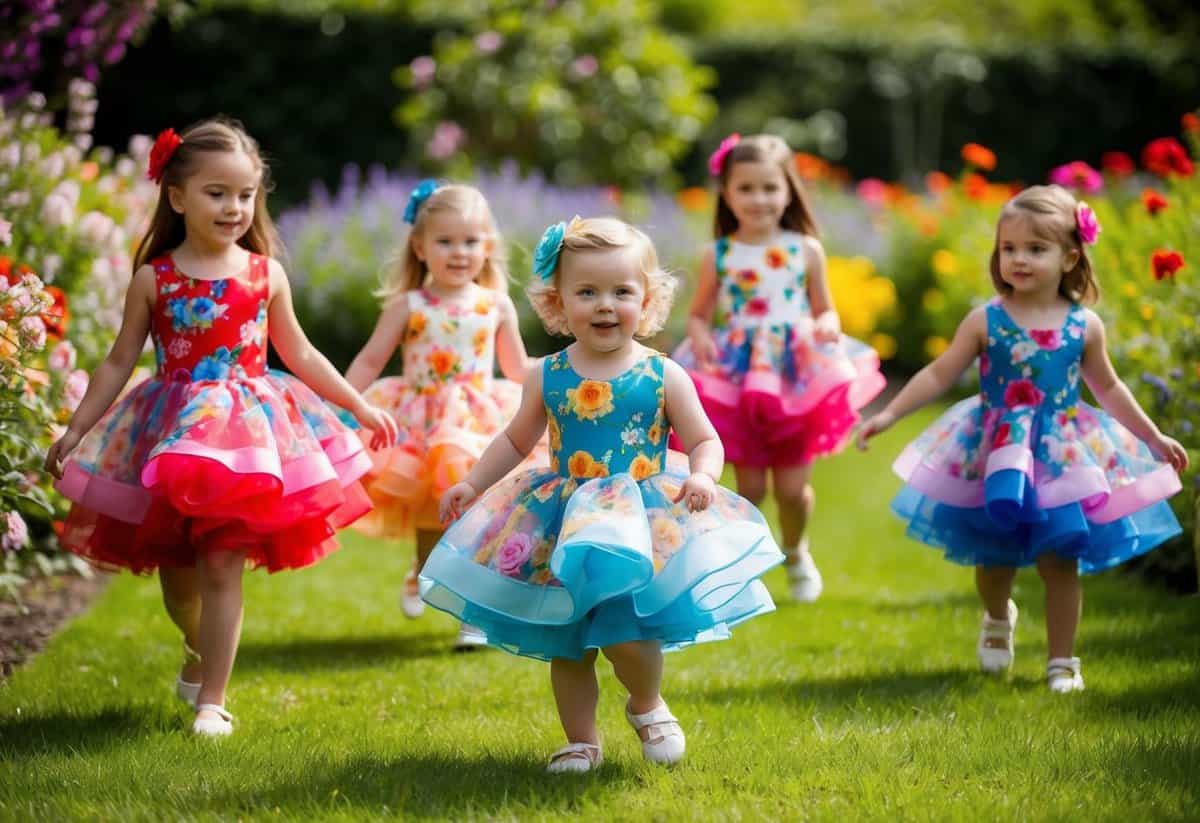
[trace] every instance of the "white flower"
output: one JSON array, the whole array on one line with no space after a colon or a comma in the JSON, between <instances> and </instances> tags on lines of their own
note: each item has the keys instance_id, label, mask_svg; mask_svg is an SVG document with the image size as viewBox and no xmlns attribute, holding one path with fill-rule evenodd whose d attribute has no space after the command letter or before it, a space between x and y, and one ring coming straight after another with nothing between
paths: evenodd
<instances>
[{"instance_id":1,"label":"white flower","mask_svg":"<svg viewBox=\"0 0 1200 823\"><path fill-rule=\"evenodd\" d=\"M259 339L259 328L258 323L254 320L248 320L241 325L240 332L240 340L243 345L257 344Z\"/></svg>"},{"instance_id":2,"label":"white flower","mask_svg":"<svg viewBox=\"0 0 1200 823\"><path fill-rule=\"evenodd\" d=\"M176 359L185 357L190 352L192 345L190 341L183 337L174 337L168 347L168 351L171 356Z\"/></svg>"},{"instance_id":3,"label":"white flower","mask_svg":"<svg viewBox=\"0 0 1200 823\"><path fill-rule=\"evenodd\" d=\"M20 323L19 328L21 342L27 348L38 352L45 346L46 338L46 331L45 324L39 316L32 315L23 318Z\"/></svg>"},{"instance_id":4,"label":"white flower","mask_svg":"<svg viewBox=\"0 0 1200 823\"><path fill-rule=\"evenodd\" d=\"M46 255L41 262L41 272L44 277L45 282L53 282L63 263L62 259L59 255L51 253Z\"/></svg>"},{"instance_id":5,"label":"white flower","mask_svg":"<svg viewBox=\"0 0 1200 823\"><path fill-rule=\"evenodd\" d=\"M41 213L41 219L48 227L55 228L66 225L74 218L74 209L72 203L62 197L51 194L43 202Z\"/></svg>"},{"instance_id":6,"label":"white flower","mask_svg":"<svg viewBox=\"0 0 1200 823\"><path fill-rule=\"evenodd\" d=\"M6 245L11 243L12 237L11 230L12 224L0 217L0 245Z\"/></svg>"},{"instance_id":7,"label":"white flower","mask_svg":"<svg viewBox=\"0 0 1200 823\"><path fill-rule=\"evenodd\" d=\"M635 429L626 429L621 432L622 443L627 446L637 446L642 440L642 431Z\"/></svg>"},{"instance_id":8,"label":"white flower","mask_svg":"<svg viewBox=\"0 0 1200 823\"><path fill-rule=\"evenodd\" d=\"M1023 362L1033 356L1038 350L1038 346L1031 341L1023 341L1012 346L1010 353L1011 363L1015 365Z\"/></svg>"},{"instance_id":9,"label":"white flower","mask_svg":"<svg viewBox=\"0 0 1200 823\"><path fill-rule=\"evenodd\" d=\"M0 150L0 163L8 167L17 167L21 161L20 145L16 143L11 143Z\"/></svg>"},{"instance_id":10,"label":"white flower","mask_svg":"<svg viewBox=\"0 0 1200 823\"><path fill-rule=\"evenodd\" d=\"M114 221L106 215L98 211L93 210L86 213L79 219L78 230L86 242L95 249L100 249L109 238L115 226Z\"/></svg>"},{"instance_id":11,"label":"white flower","mask_svg":"<svg viewBox=\"0 0 1200 823\"><path fill-rule=\"evenodd\" d=\"M122 156L117 162L115 166L115 170L117 174L123 177L129 177L135 172L136 168L133 160L128 157Z\"/></svg>"},{"instance_id":12,"label":"white flower","mask_svg":"<svg viewBox=\"0 0 1200 823\"><path fill-rule=\"evenodd\" d=\"M147 158L153 144L150 136L138 134L130 138L128 146L129 154L137 161L143 160Z\"/></svg>"},{"instance_id":13,"label":"white flower","mask_svg":"<svg viewBox=\"0 0 1200 823\"><path fill-rule=\"evenodd\" d=\"M54 152L47 156L42 162L41 167L43 173L48 179L56 180L61 177L65 169L65 161L61 152Z\"/></svg>"}]
</instances>

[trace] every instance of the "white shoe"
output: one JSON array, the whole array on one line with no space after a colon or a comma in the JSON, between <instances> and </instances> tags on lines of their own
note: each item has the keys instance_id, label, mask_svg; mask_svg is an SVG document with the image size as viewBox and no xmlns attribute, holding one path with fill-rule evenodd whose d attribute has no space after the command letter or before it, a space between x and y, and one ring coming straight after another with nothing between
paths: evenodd
<instances>
[{"instance_id":1,"label":"white shoe","mask_svg":"<svg viewBox=\"0 0 1200 823\"><path fill-rule=\"evenodd\" d=\"M485 634L475 627L469 624L463 623L460 628L454 644L455 650L469 650L487 645L487 638Z\"/></svg>"},{"instance_id":2,"label":"white shoe","mask_svg":"<svg viewBox=\"0 0 1200 823\"><path fill-rule=\"evenodd\" d=\"M1081 672L1081 662L1079 656L1069 658L1051 658L1047 663L1047 682L1051 691L1057 693L1066 693L1084 690L1084 684Z\"/></svg>"},{"instance_id":3,"label":"white shoe","mask_svg":"<svg viewBox=\"0 0 1200 823\"><path fill-rule=\"evenodd\" d=\"M799 556L798 561L794 564L785 566L792 597L796 602L809 603L816 601L823 591L823 578L808 549L808 539L804 537L798 550Z\"/></svg>"},{"instance_id":4,"label":"white shoe","mask_svg":"<svg viewBox=\"0 0 1200 823\"><path fill-rule=\"evenodd\" d=\"M992 618L985 610L977 643L977 655L981 669L988 673L998 673L1011 669L1014 653L1014 635L1018 614L1018 610L1013 600L1009 599L1007 603L1007 620L999 620ZM992 647L987 645L987 640L1004 640L1004 647Z\"/></svg>"},{"instance_id":5,"label":"white shoe","mask_svg":"<svg viewBox=\"0 0 1200 823\"><path fill-rule=\"evenodd\" d=\"M194 734L206 737L221 737L230 735L233 731L232 721L233 717L223 706L208 703L196 705L197 716L193 723L192 730ZM208 712L217 716L201 717L200 712Z\"/></svg>"},{"instance_id":6,"label":"white shoe","mask_svg":"<svg viewBox=\"0 0 1200 823\"><path fill-rule=\"evenodd\" d=\"M595 744L583 743L569 743L552 754L550 761L546 769L547 773L585 773L599 767L603 760L601 747Z\"/></svg>"},{"instance_id":7,"label":"white shoe","mask_svg":"<svg viewBox=\"0 0 1200 823\"><path fill-rule=\"evenodd\" d=\"M201 684L185 681L180 674L177 678L175 685L175 695L190 707L195 708ZM201 661L200 655L184 640L183 644L184 666L190 665Z\"/></svg>"},{"instance_id":8,"label":"white shoe","mask_svg":"<svg viewBox=\"0 0 1200 823\"><path fill-rule=\"evenodd\" d=\"M415 619L421 617L425 610L425 604L420 596L415 575L410 575L405 578L401 592L400 601L403 614L410 619Z\"/></svg>"},{"instance_id":9,"label":"white shoe","mask_svg":"<svg viewBox=\"0 0 1200 823\"><path fill-rule=\"evenodd\" d=\"M625 711L627 720L639 735L644 758L651 762L670 765L682 760L686 747L685 738L682 728L665 703L658 707L646 713L637 715L632 714L627 703ZM651 729L647 739L641 740L640 731L645 728Z\"/></svg>"}]
</instances>

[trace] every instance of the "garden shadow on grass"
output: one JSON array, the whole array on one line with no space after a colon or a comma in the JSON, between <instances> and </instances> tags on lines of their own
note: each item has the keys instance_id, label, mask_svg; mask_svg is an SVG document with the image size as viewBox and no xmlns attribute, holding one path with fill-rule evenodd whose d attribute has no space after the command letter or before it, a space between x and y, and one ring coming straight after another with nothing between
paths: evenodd
<instances>
[{"instance_id":1,"label":"garden shadow on grass","mask_svg":"<svg viewBox=\"0 0 1200 823\"><path fill-rule=\"evenodd\" d=\"M546 761L535 755L516 753L501 755L475 755L426 752L389 758L357 757L344 762L311 764L307 769L289 775L287 780L250 795L238 794L221 798L204 797L199 803L219 812L265 810L304 815L313 813L317 807L331 811L395 814L404 819L418 816L448 819L487 818L505 808L526 806L570 812L594 785L629 780L635 773L635 765L607 759L597 772L580 775L550 775L545 771Z\"/></svg>"},{"instance_id":2,"label":"garden shadow on grass","mask_svg":"<svg viewBox=\"0 0 1200 823\"><path fill-rule=\"evenodd\" d=\"M240 647L236 664L237 671L248 671L268 669L291 672L301 672L334 669L339 670L367 668L385 664L401 664L406 660L453 655L450 636L443 633L427 633L364 637L351 635L339 637L290 639L282 642L247 642Z\"/></svg>"},{"instance_id":3,"label":"garden shadow on grass","mask_svg":"<svg viewBox=\"0 0 1200 823\"><path fill-rule=\"evenodd\" d=\"M58 711L48 714L0 718L0 762L9 762L42 753L70 752L91 754L118 745L124 740L140 739L150 732L152 724L145 713L125 708L108 708L92 714L77 714Z\"/></svg>"}]
</instances>

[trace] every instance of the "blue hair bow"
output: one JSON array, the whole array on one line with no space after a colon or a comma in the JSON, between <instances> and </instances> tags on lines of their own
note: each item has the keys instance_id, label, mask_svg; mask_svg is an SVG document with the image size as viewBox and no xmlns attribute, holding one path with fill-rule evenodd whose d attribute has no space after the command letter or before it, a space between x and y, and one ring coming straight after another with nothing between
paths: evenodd
<instances>
[{"instance_id":1,"label":"blue hair bow","mask_svg":"<svg viewBox=\"0 0 1200 823\"><path fill-rule=\"evenodd\" d=\"M556 269L566 230L566 222L559 222L547 227L533 255L533 266L534 274L544 281L548 281Z\"/></svg>"},{"instance_id":2,"label":"blue hair bow","mask_svg":"<svg viewBox=\"0 0 1200 823\"><path fill-rule=\"evenodd\" d=\"M430 177L419 182L412 192L404 211L403 220L410 225L415 224L419 209L430 196L440 188L438 181Z\"/></svg>"}]
</instances>

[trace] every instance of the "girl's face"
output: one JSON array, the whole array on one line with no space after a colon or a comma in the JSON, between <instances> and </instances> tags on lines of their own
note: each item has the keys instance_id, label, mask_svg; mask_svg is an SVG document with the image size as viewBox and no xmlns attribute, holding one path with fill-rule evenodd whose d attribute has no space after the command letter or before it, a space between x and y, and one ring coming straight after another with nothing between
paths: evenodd
<instances>
[{"instance_id":1,"label":"girl's face","mask_svg":"<svg viewBox=\"0 0 1200 823\"><path fill-rule=\"evenodd\" d=\"M641 320L647 296L645 278L640 269L640 254L634 246L569 253L564 254L559 282L559 290L569 331L580 344L598 353L617 352L631 342Z\"/></svg>"},{"instance_id":2,"label":"girl's face","mask_svg":"<svg viewBox=\"0 0 1200 823\"><path fill-rule=\"evenodd\" d=\"M791 195L785 175L777 164L761 162L739 162L732 165L722 191L722 195L738 222L738 231L756 234L770 233L777 229L781 218L791 199Z\"/></svg>"},{"instance_id":3,"label":"girl's face","mask_svg":"<svg viewBox=\"0 0 1200 823\"><path fill-rule=\"evenodd\" d=\"M262 175L252 158L243 151L207 152L199 156L197 168L180 186L169 187L168 195L172 208L183 216L188 241L201 247L217 251L233 245L249 230L254 217L256 196Z\"/></svg>"},{"instance_id":4,"label":"girl's face","mask_svg":"<svg viewBox=\"0 0 1200 823\"><path fill-rule=\"evenodd\" d=\"M1046 234L1037 232L1034 222L1029 216L1015 215L1006 218L998 225L997 246L1001 278L1018 294L1057 294L1063 274L1073 269L1080 259L1078 250L1065 248L1057 242L1048 238Z\"/></svg>"},{"instance_id":5,"label":"girl's face","mask_svg":"<svg viewBox=\"0 0 1200 823\"><path fill-rule=\"evenodd\" d=\"M423 224L421 234L413 237L413 248L417 258L423 262L436 285L444 289L455 290L465 287L478 277L492 249L489 223L483 217L463 214L455 210L444 210L431 213Z\"/></svg>"}]
</instances>

